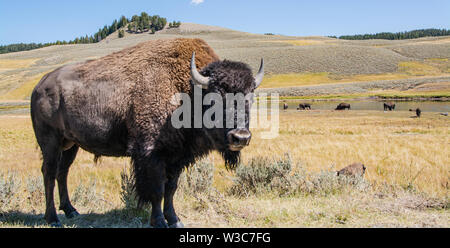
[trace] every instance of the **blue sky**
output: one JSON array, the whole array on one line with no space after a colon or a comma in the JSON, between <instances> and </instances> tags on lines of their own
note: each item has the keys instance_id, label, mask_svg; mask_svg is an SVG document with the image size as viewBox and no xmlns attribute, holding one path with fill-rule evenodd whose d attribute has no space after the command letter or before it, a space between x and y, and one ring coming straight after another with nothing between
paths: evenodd
<instances>
[{"instance_id":1,"label":"blue sky","mask_svg":"<svg viewBox=\"0 0 450 248\"><path fill-rule=\"evenodd\" d=\"M382 31L394 32L425 28L443 28L450 29L450 0L381 0L377 1L365 0L315 0L304 1L296 0L167 0L162 1L150 0L82 0L73 1L39 0L0 0L0 44L39 42L49 42L59 40L70 40L76 37L93 34L100 28L123 15L130 17L135 14L140 14L143 10L152 15L157 14L171 20L221 26L237 30L255 33L271 33L302 36L313 35L337 35L384 32Z\"/></svg>"}]
</instances>

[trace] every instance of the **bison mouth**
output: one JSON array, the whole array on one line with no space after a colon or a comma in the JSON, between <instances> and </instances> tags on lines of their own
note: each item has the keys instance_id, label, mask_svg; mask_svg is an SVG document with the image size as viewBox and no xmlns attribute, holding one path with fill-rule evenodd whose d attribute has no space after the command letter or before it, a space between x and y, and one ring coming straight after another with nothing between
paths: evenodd
<instances>
[{"instance_id":1,"label":"bison mouth","mask_svg":"<svg viewBox=\"0 0 450 248\"><path fill-rule=\"evenodd\" d=\"M232 151L237 152L241 150L245 147L249 145L251 138L251 134L249 130L247 129L233 129L227 133L228 150Z\"/></svg>"},{"instance_id":2,"label":"bison mouth","mask_svg":"<svg viewBox=\"0 0 450 248\"><path fill-rule=\"evenodd\" d=\"M245 146L243 145L232 145L232 144L228 146L228 149L231 151L237 152L242 150Z\"/></svg>"}]
</instances>

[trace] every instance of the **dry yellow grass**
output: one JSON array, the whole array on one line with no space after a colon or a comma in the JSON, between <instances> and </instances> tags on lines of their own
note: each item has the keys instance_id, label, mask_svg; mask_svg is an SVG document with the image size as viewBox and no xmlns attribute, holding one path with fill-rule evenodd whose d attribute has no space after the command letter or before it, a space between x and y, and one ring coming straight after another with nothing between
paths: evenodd
<instances>
[{"instance_id":1,"label":"dry yellow grass","mask_svg":"<svg viewBox=\"0 0 450 248\"><path fill-rule=\"evenodd\" d=\"M449 202L450 175L449 164L450 150L445 148L450 142L450 127L448 117L440 116L435 113L423 113L422 118L411 118L411 112L351 111L311 111L305 112L287 111L280 113L280 134L275 140L263 140L259 136L263 130L254 130L251 145L243 150L242 159L244 163L257 156L276 157L288 152L295 163L312 173L331 169L335 170L357 161L363 162L368 168L366 178L374 185L373 192L350 192L343 194L325 196L311 195L289 197L255 196L240 198L225 194L232 183L230 177L234 174L224 169L223 161L216 152L210 156L216 167L213 186L220 192L211 196L192 197L177 193L175 202L181 218L189 227L304 227L423 226L450 226L448 209L434 210L423 206L424 201L414 195L419 194ZM71 168L68 184L72 197L77 192L90 192L93 198L85 204L75 203L75 207L85 216L78 220L67 220L61 217L67 226L134 226L135 219L116 219L131 215L122 211L123 205L120 199L120 173L129 163L127 158L103 158L98 165L93 165L93 155L81 150ZM40 159L29 117L25 116L0 116L0 175L13 170L22 181L41 180ZM0 226L41 226L46 224L41 218L44 210L43 191L33 197L37 199L33 205L28 194L24 189L20 196L21 203L15 211L6 213L0 221ZM402 193L391 193L391 186L409 190ZM88 188L94 181L96 187ZM59 200L56 196L56 207Z\"/></svg>"},{"instance_id":2,"label":"dry yellow grass","mask_svg":"<svg viewBox=\"0 0 450 248\"><path fill-rule=\"evenodd\" d=\"M414 77L406 74L395 73L375 74L346 75L348 76L340 75L335 75L324 72L320 73L299 73L271 75L266 77L263 81L261 88L273 88L292 87L299 86L318 85L323 84L344 83L359 82L370 81L387 80L406 79Z\"/></svg>"},{"instance_id":3,"label":"dry yellow grass","mask_svg":"<svg viewBox=\"0 0 450 248\"><path fill-rule=\"evenodd\" d=\"M28 67L38 60L39 59L0 59L0 72L2 72L8 70L15 69L26 68Z\"/></svg>"},{"instance_id":4,"label":"dry yellow grass","mask_svg":"<svg viewBox=\"0 0 450 248\"><path fill-rule=\"evenodd\" d=\"M450 38L440 38L438 39L426 41L412 42L408 44L418 44L416 45L425 44L443 44L450 43Z\"/></svg>"},{"instance_id":5,"label":"dry yellow grass","mask_svg":"<svg viewBox=\"0 0 450 248\"><path fill-rule=\"evenodd\" d=\"M408 62L403 62L399 63L398 68L398 72L401 73L414 76L429 76L438 75L442 73L438 68L422 63L414 61L410 61Z\"/></svg>"},{"instance_id":6,"label":"dry yellow grass","mask_svg":"<svg viewBox=\"0 0 450 248\"><path fill-rule=\"evenodd\" d=\"M363 162L368 168L367 177L370 181L380 183L386 182L392 184L406 185L420 172L413 182L419 190L435 196L448 196L450 172L449 167L450 150L442 148L450 142L450 124L448 118L432 113L425 113L424 118L410 118L413 114L406 112L385 113L380 111L357 111L353 112L325 111L299 112L293 111L282 112L280 118L280 132L279 137L273 140L264 140L258 139L259 131L254 131L254 139L251 146L244 151L243 156L244 161L258 155L282 156L285 152L289 152L293 160L299 162L309 171L315 171L326 170L333 166L337 169L354 162Z\"/></svg>"},{"instance_id":7,"label":"dry yellow grass","mask_svg":"<svg viewBox=\"0 0 450 248\"><path fill-rule=\"evenodd\" d=\"M425 76L430 76L447 75L450 71L450 64L448 59L429 59L423 62L425 63L414 61L399 62L397 72L393 73L373 74L341 75L330 74L326 72L316 73L296 73L284 74L270 75L265 78L261 86L263 88L276 88L300 86L317 85L323 84L338 83L362 82L369 81L390 80L407 79Z\"/></svg>"},{"instance_id":8,"label":"dry yellow grass","mask_svg":"<svg viewBox=\"0 0 450 248\"><path fill-rule=\"evenodd\" d=\"M265 77L261 86L263 88L291 87L296 86L314 85L316 84L331 83L334 81L329 78L329 74L324 72L325 73L305 73L299 74L295 73L287 74L282 74L272 75Z\"/></svg>"},{"instance_id":9,"label":"dry yellow grass","mask_svg":"<svg viewBox=\"0 0 450 248\"><path fill-rule=\"evenodd\" d=\"M5 100L9 101L18 100L23 100L29 98L34 88L40 80L47 72L46 72L39 74L30 78L29 78L24 82L17 88L11 90L4 94L0 96L0 100L5 101Z\"/></svg>"},{"instance_id":10,"label":"dry yellow grass","mask_svg":"<svg viewBox=\"0 0 450 248\"><path fill-rule=\"evenodd\" d=\"M270 42L283 43L287 43L296 46L303 46L316 45L325 44L325 42L320 40L304 40L298 39L300 40L280 40L262 41L265 42ZM333 44L331 43L326 43L329 44Z\"/></svg>"}]
</instances>

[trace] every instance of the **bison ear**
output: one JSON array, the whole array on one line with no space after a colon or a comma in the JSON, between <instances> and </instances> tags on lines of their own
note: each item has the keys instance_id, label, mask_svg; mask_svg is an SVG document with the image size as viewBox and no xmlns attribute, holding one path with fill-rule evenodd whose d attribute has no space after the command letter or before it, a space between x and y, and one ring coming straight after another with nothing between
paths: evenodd
<instances>
[{"instance_id":1,"label":"bison ear","mask_svg":"<svg viewBox=\"0 0 450 248\"><path fill-rule=\"evenodd\" d=\"M262 82L262 81L264 77L264 60L265 59L261 58L261 62L260 67L258 72L255 76L255 80L256 88L258 88Z\"/></svg>"},{"instance_id":2,"label":"bison ear","mask_svg":"<svg viewBox=\"0 0 450 248\"><path fill-rule=\"evenodd\" d=\"M203 88L203 89L207 89L210 81L209 77L205 77L200 74L197 69L195 61L195 52L193 52L190 65L190 69L191 77L193 81L193 83Z\"/></svg>"}]
</instances>

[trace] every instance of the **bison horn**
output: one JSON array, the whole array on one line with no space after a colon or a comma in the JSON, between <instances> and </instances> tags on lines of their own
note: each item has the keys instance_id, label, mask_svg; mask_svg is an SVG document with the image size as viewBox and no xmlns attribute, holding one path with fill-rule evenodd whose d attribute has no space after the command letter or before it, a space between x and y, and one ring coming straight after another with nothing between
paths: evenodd
<instances>
[{"instance_id":1,"label":"bison horn","mask_svg":"<svg viewBox=\"0 0 450 248\"><path fill-rule=\"evenodd\" d=\"M200 86L205 89L208 87L209 83L209 77L205 77L200 74L197 69L195 61L195 52L193 52L190 65L191 69L191 76L194 83Z\"/></svg>"},{"instance_id":2,"label":"bison horn","mask_svg":"<svg viewBox=\"0 0 450 248\"><path fill-rule=\"evenodd\" d=\"M258 72L255 77L256 88L258 88L260 85L263 79L264 75L264 60L262 57L260 67Z\"/></svg>"}]
</instances>

